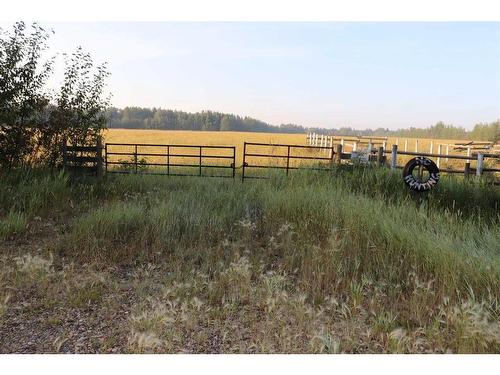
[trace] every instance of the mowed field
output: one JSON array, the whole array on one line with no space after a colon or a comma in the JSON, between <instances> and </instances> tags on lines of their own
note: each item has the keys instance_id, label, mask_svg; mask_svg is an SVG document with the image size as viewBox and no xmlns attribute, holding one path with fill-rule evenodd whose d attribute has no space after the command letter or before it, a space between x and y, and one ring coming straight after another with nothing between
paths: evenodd
<instances>
[{"instance_id":1,"label":"mowed field","mask_svg":"<svg viewBox=\"0 0 500 375\"><path fill-rule=\"evenodd\" d=\"M293 134L246 132L173 131L161 130L117 129L111 129L105 132L105 142L112 143L131 143L154 144L187 145L236 146L236 165L240 167L242 163L244 142L249 142L273 144L307 145L307 134ZM429 153L432 141L434 154L438 152L438 145L442 144L442 153L445 154L446 144L451 145L465 140L410 138L399 138L389 137L387 141L387 149L391 148L393 144L398 144L400 150L404 149L405 141L407 139L408 151L414 151L418 141L418 151ZM252 147L249 152L261 153L265 154L269 153L282 155L286 155L287 150L283 147L274 147L270 148L260 147ZM325 157L330 156L327 150L319 151L293 149L291 155L301 155ZM441 159L441 167L452 167L460 170L464 167L465 161L461 160L448 161ZM165 148L161 147L138 147L138 153L165 153ZM114 146L111 151L118 152L134 152L133 147L122 147ZM266 163L281 163L276 159L271 160L253 157L251 162ZM352 152L352 144L349 140L350 137L346 137L344 148L346 152ZM449 150L450 155L465 155L464 151L454 150L450 145ZM194 153L192 149L175 149L175 153L180 154ZM212 150L211 153L218 153L222 155L231 155L231 150ZM153 157L144 157L149 162L157 162L163 158ZM410 157L400 157L401 164ZM182 161L173 159L169 162ZM195 157L192 162L197 162ZM119 160L116 156L113 160ZM470 164L474 167L474 161Z\"/></svg>"}]
</instances>

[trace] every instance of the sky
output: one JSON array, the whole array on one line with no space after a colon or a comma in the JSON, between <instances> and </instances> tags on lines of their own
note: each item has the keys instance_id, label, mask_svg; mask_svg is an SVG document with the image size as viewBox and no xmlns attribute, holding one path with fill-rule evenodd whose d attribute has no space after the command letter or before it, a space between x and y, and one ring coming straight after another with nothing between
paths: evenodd
<instances>
[{"instance_id":1,"label":"sky","mask_svg":"<svg viewBox=\"0 0 500 375\"><path fill-rule=\"evenodd\" d=\"M91 53L96 62L107 62L111 75L109 82L113 105L118 107L131 106L158 107L194 112L205 109L250 116L274 124L288 123L325 128L348 126L359 129L382 127L393 129L411 126L424 127L440 121L468 128L479 122L490 122L500 118L500 23L185 23L118 23L41 23L55 32L50 39L51 53L71 52L78 44Z\"/></svg>"}]
</instances>

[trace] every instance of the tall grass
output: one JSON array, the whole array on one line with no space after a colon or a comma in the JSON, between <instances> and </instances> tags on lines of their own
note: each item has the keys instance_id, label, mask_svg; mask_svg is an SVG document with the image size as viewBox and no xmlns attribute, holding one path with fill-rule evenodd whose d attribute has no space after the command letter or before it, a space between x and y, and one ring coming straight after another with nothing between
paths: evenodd
<instances>
[{"instance_id":1,"label":"tall grass","mask_svg":"<svg viewBox=\"0 0 500 375\"><path fill-rule=\"evenodd\" d=\"M103 180L69 181L65 175L32 175L6 184L15 192L17 184L30 182L16 193L18 197L38 196L29 203L21 203L6 194L0 196L8 212L26 212L26 221L33 215L59 215L66 233L53 246L56 258L94 265L101 269L123 266L137 274L138 301L132 318L128 345L132 351L175 351L190 345L198 345L208 351L220 350L240 352L264 351L303 352L375 351L404 352L426 351L495 352L499 350L500 244L499 188L481 183L444 177L436 189L423 196L407 191L398 174L383 169L363 168L352 170L337 168L330 173L299 172L286 175L270 172L268 180L250 181L131 175L108 176ZM101 300L105 284L91 282L72 302L76 307ZM207 350L203 345L220 335L228 339Z\"/></svg>"},{"instance_id":2,"label":"tall grass","mask_svg":"<svg viewBox=\"0 0 500 375\"><path fill-rule=\"evenodd\" d=\"M405 188L393 174L369 170L350 175L343 171L331 176L306 172L288 179L275 175L271 180L246 183L235 181L129 176L109 180L105 188L112 198L106 204L76 219L64 247L69 252L73 246L77 255L87 260L109 258L115 260L130 260L138 255L142 257L174 253L189 264L210 268L212 260L229 262L234 258L222 250L223 241L240 241L245 238L251 245L253 256L266 264L273 264L276 257L287 272L306 267L327 268L320 281L316 275L301 274L303 285L310 285L311 295L320 295L338 281L356 279L365 276L375 280L402 282L410 272L416 272L420 277L433 280L442 291L452 295L471 287L480 295L494 294L497 298L500 287L500 230L497 211L492 206L499 194L485 186L474 186L445 180L440 190L421 201L405 193ZM284 224L293 228L293 235L277 256L265 248L271 237L275 238ZM469 197L478 204L471 208L463 202L453 203L446 196L449 191L471 193L473 189L480 189L485 194ZM467 198L456 192L455 198ZM386 176L385 183L377 182Z\"/></svg>"},{"instance_id":3,"label":"tall grass","mask_svg":"<svg viewBox=\"0 0 500 375\"><path fill-rule=\"evenodd\" d=\"M0 219L0 239L4 240L10 237L24 232L27 226L27 221L25 215L22 213L14 211L10 211L6 217Z\"/></svg>"}]
</instances>

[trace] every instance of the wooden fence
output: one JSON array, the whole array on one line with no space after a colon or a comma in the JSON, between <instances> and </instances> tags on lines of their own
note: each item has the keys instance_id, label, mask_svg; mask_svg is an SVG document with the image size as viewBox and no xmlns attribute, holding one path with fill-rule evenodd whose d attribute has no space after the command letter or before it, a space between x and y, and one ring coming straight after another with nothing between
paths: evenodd
<instances>
[{"instance_id":1,"label":"wooden fence","mask_svg":"<svg viewBox=\"0 0 500 375\"><path fill-rule=\"evenodd\" d=\"M243 152L242 180L249 178L265 178L265 176L249 176L246 172L249 168L268 169L283 169L288 174L290 170L301 169L330 170L333 164L345 164L344 161L364 163L371 163L376 165L383 166L388 163L391 169L402 168L404 166L398 164L398 156L423 156L431 158L437 158L437 165L441 157L466 161L464 169L440 169L441 172L450 173L459 173L469 176L473 174L480 176L486 172L500 173L500 168L488 167L485 166L485 160L489 159L494 160L500 160L500 155L496 154L478 152L469 156L463 155L450 155L398 150L398 145L393 145L390 151L381 146L363 151L353 151L349 153L345 153L341 144L333 145L336 147L287 145L283 144L276 145L261 143L249 143L245 142ZM328 151L328 157L315 156L293 155L292 149ZM315 162L315 166L291 166L291 160ZM261 150L266 147L271 147L279 152L270 152L249 150L249 146L256 147ZM272 163L273 159L280 159L283 163ZM476 162L475 168L471 168L471 160ZM254 161L249 163L249 159ZM256 160L251 158L260 158Z\"/></svg>"},{"instance_id":2,"label":"wooden fence","mask_svg":"<svg viewBox=\"0 0 500 375\"><path fill-rule=\"evenodd\" d=\"M69 145L65 141L62 146L63 162L63 169L72 172L80 172L94 174L99 176L102 175L103 167L103 157L102 152L103 148L100 139L95 146L87 146Z\"/></svg>"}]
</instances>

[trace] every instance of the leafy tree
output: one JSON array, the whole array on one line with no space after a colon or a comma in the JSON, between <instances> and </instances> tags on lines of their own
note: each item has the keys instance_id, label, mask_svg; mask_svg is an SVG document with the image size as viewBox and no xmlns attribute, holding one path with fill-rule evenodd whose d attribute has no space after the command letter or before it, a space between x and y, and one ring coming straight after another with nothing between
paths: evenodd
<instances>
[{"instance_id":1,"label":"leafy tree","mask_svg":"<svg viewBox=\"0 0 500 375\"><path fill-rule=\"evenodd\" d=\"M52 70L53 58L42 63L42 54L47 48L47 41L49 34L37 24L33 24L29 33L24 22L17 22L13 27L12 34L0 29L0 166L9 167L27 163L37 153L37 131L40 126L46 126L48 121L47 114L47 107L51 98L44 91L44 86Z\"/></svg>"},{"instance_id":2,"label":"leafy tree","mask_svg":"<svg viewBox=\"0 0 500 375\"><path fill-rule=\"evenodd\" d=\"M44 89L53 67L54 57L42 63L42 53L48 49L47 41L49 34L35 22L31 27L31 32L27 31L24 22L16 22L10 34L1 30L0 37L0 167L10 168L21 165L32 165L36 163L45 163L54 167L61 159L61 145L64 139L72 144L85 145L94 144L107 123L105 111L109 104L109 98L104 98L105 81L109 74L105 65L94 66L90 55L79 48L69 56L65 55L65 67L64 80L59 91L52 96Z\"/></svg>"},{"instance_id":3,"label":"leafy tree","mask_svg":"<svg viewBox=\"0 0 500 375\"><path fill-rule=\"evenodd\" d=\"M42 154L45 162L52 166L61 161L61 144L66 141L70 144L77 145L95 145L107 123L106 109L109 105L109 97L104 97L105 82L109 74L105 63L95 67L90 55L82 51L80 46L76 51L70 55L65 55L65 70L63 83L55 99L55 104L50 111L49 122L44 126L40 128L40 142L44 150Z\"/></svg>"}]
</instances>

